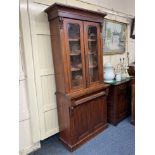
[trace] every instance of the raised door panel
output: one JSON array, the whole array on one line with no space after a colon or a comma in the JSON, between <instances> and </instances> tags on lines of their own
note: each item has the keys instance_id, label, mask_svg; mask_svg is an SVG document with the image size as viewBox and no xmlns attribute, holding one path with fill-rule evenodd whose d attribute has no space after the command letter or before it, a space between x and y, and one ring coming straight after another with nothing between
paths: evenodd
<instances>
[{"instance_id":1,"label":"raised door panel","mask_svg":"<svg viewBox=\"0 0 155 155\"><path fill-rule=\"evenodd\" d=\"M128 111L128 105L130 98L129 99L127 92L128 94L127 88L125 84L121 84L123 85L119 85L117 88L118 102L118 119L122 119L125 115L126 117L126 115Z\"/></svg>"},{"instance_id":2,"label":"raised door panel","mask_svg":"<svg viewBox=\"0 0 155 155\"><path fill-rule=\"evenodd\" d=\"M34 8L32 9L34 10L30 11L31 16L30 14L31 21L35 21L32 23L30 24L33 24L32 33L38 35L46 35L50 36L50 32L49 27L48 19L44 11L47 7L48 6L41 4L37 3L33 3L29 2L32 4L28 4L32 7Z\"/></svg>"},{"instance_id":3,"label":"raised door panel","mask_svg":"<svg viewBox=\"0 0 155 155\"><path fill-rule=\"evenodd\" d=\"M85 102L87 103L84 103L75 107L74 109L73 116L73 123L74 131L73 129L74 135L73 133L74 140L72 141L76 141L75 142L80 140L85 137L89 134L90 126L91 128L90 121L90 106L89 102Z\"/></svg>"},{"instance_id":4,"label":"raised door panel","mask_svg":"<svg viewBox=\"0 0 155 155\"><path fill-rule=\"evenodd\" d=\"M126 91L126 101L125 108L126 114L129 114L131 110L130 111L131 107L131 85L127 84Z\"/></svg>"},{"instance_id":5,"label":"raised door panel","mask_svg":"<svg viewBox=\"0 0 155 155\"><path fill-rule=\"evenodd\" d=\"M84 88L86 87L85 74L85 68L84 53L83 34L83 24L81 21L68 19L64 19L64 26L65 32L64 30L65 35L66 51L68 66L69 83L70 91L73 91Z\"/></svg>"},{"instance_id":6,"label":"raised door panel","mask_svg":"<svg viewBox=\"0 0 155 155\"><path fill-rule=\"evenodd\" d=\"M58 132L59 132L59 128L58 124L57 113L56 114L57 109L55 93L56 89L55 84L55 78L54 71L52 54L51 49L51 40L49 35L36 35L36 41L34 45L40 45L39 49L38 46L34 46L36 50L35 49L34 55L35 53L34 62L35 63L36 79L37 94L38 102L39 114L40 126L40 131L41 135L40 139L42 140ZM46 123L49 122L51 123Z\"/></svg>"},{"instance_id":7,"label":"raised door panel","mask_svg":"<svg viewBox=\"0 0 155 155\"><path fill-rule=\"evenodd\" d=\"M53 60L51 48L51 41L50 36L46 35L37 35L37 45L41 46L38 48L37 49L38 62L37 66L38 64L37 68L38 66L40 76L45 76L49 75L54 74Z\"/></svg>"},{"instance_id":8,"label":"raised door panel","mask_svg":"<svg viewBox=\"0 0 155 155\"><path fill-rule=\"evenodd\" d=\"M57 108L56 101L55 90L56 92L55 83L55 76L53 75L49 75L47 76L42 76L41 79L42 96L42 111L44 111L44 112L49 110Z\"/></svg>"},{"instance_id":9,"label":"raised door panel","mask_svg":"<svg viewBox=\"0 0 155 155\"><path fill-rule=\"evenodd\" d=\"M59 132L58 119L57 114L58 116L57 111L57 109L51 109L49 110L44 112L45 126L45 136L46 138L50 136L55 134L55 133Z\"/></svg>"},{"instance_id":10,"label":"raised door panel","mask_svg":"<svg viewBox=\"0 0 155 155\"><path fill-rule=\"evenodd\" d=\"M88 86L94 85L102 81L103 77L102 76L102 55L101 44L100 29L100 25L98 23L90 22L84 22L84 38L85 44L86 68L86 72L87 82Z\"/></svg>"},{"instance_id":11,"label":"raised door panel","mask_svg":"<svg viewBox=\"0 0 155 155\"><path fill-rule=\"evenodd\" d=\"M91 101L90 105L91 107L91 111L90 109L91 113L91 121L92 129L95 129L93 130L97 129L105 124L106 124L107 120L107 111L106 98L103 96L100 97L95 99Z\"/></svg>"},{"instance_id":12,"label":"raised door panel","mask_svg":"<svg viewBox=\"0 0 155 155\"><path fill-rule=\"evenodd\" d=\"M41 133L41 138L42 140L58 132L59 132L58 120L57 115L57 109L55 93L55 79L54 75L48 75L46 76L41 76L40 79L41 86L40 93L40 98L39 107L40 115Z\"/></svg>"},{"instance_id":13,"label":"raised door panel","mask_svg":"<svg viewBox=\"0 0 155 155\"><path fill-rule=\"evenodd\" d=\"M125 114L126 113L125 108L126 100L125 95L125 91L124 93L123 91L119 93L118 96L118 119L121 119Z\"/></svg>"}]
</instances>

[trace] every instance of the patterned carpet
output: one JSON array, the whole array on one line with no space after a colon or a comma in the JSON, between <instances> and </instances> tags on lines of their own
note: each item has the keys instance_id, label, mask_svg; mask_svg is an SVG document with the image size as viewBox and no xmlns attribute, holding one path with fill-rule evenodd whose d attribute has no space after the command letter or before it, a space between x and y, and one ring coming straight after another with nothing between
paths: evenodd
<instances>
[{"instance_id":1,"label":"patterned carpet","mask_svg":"<svg viewBox=\"0 0 155 155\"><path fill-rule=\"evenodd\" d=\"M135 127L131 124L130 123L130 118L127 118L121 122L116 126L110 125L109 123L109 127L106 130L99 134L97 136L90 140L72 153L67 150L58 139L58 135L53 136L41 142L41 149L40 149L35 152L33 152L30 154L28 155L135 155Z\"/></svg>"}]
</instances>

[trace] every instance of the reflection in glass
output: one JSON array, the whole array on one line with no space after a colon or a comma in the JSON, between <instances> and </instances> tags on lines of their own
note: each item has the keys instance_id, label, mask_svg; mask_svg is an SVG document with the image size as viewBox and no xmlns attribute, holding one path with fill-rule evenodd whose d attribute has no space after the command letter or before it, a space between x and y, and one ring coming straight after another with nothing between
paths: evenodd
<instances>
[{"instance_id":1,"label":"reflection in glass","mask_svg":"<svg viewBox=\"0 0 155 155\"><path fill-rule=\"evenodd\" d=\"M82 70L78 70L76 71L72 71L72 76L71 74L72 78L72 84L71 82L72 86L73 87L79 86L83 84L82 74Z\"/></svg>"},{"instance_id":2,"label":"reflection in glass","mask_svg":"<svg viewBox=\"0 0 155 155\"><path fill-rule=\"evenodd\" d=\"M88 48L90 53L95 52L97 52L97 41L88 41Z\"/></svg>"},{"instance_id":3,"label":"reflection in glass","mask_svg":"<svg viewBox=\"0 0 155 155\"><path fill-rule=\"evenodd\" d=\"M80 41L69 41L69 44L70 52L72 55L76 54L74 55L79 54L81 53L80 48Z\"/></svg>"},{"instance_id":4,"label":"reflection in glass","mask_svg":"<svg viewBox=\"0 0 155 155\"><path fill-rule=\"evenodd\" d=\"M88 39L91 39L94 40L92 39L96 40L97 38L97 28L94 26L89 26L88 33Z\"/></svg>"},{"instance_id":5,"label":"reflection in glass","mask_svg":"<svg viewBox=\"0 0 155 155\"><path fill-rule=\"evenodd\" d=\"M70 54L71 76L71 84L72 88L82 86L83 84L83 80L82 65L81 52L80 35L80 25L76 23L69 23L68 26L68 37Z\"/></svg>"},{"instance_id":6,"label":"reflection in glass","mask_svg":"<svg viewBox=\"0 0 155 155\"><path fill-rule=\"evenodd\" d=\"M68 35L70 39L79 39L80 37L80 25L75 23L73 24L74 23L69 23L68 26Z\"/></svg>"},{"instance_id":7,"label":"reflection in glass","mask_svg":"<svg viewBox=\"0 0 155 155\"><path fill-rule=\"evenodd\" d=\"M97 40L97 27L95 26L89 26L88 29L88 48L89 62L88 60L89 64L89 77L90 83L98 81L98 55Z\"/></svg>"}]
</instances>

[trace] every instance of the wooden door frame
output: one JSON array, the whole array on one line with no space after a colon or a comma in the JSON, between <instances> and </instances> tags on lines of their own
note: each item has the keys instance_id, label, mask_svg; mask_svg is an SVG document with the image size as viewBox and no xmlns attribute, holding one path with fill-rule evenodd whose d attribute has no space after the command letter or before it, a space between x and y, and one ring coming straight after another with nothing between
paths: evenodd
<instances>
[{"instance_id":1,"label":"wooden door frame","mask_svg":"<svg viewBox=\"0 0 155 155\"><path fill-rule=\"evenodd\" d=\"M103 78L103 56L101 46L102 45L101 42L101 36L100 32L101 26L100 28L100 23L90 22L84 22L84 35L85 49L86 65L86 73L87 81L86 79L87 83L87 87L96 85L101 82L102 82ZM97 50L98 54L98 78L99 78L97 82L90 83L89 76L89 68L88 55L89 57L88 52L88 32L87 34L88 29L87 29L89 25L92 26L96 26L97 28L97 40L98 52Z\"/></svg>"},{"instance_id":2,"label":"wooden door frame","mask_svg":"<svg viewBox=\"0 0 155 155\"><path fill-rule=\"evenodd\" d=\"M67 65L68 71L69 87L69 91L72 92L86 88L86 74L85 67L85 63L84 56L85 58L84 52L84 48L83 31L84 33L83 29L84 31L83 26L83 22L79 20L69 19L64 18L64 23L63 21L64 27L64 35L65 33L64 37L66 45L65 49L66 47L66 50L65 50L67 57L67 63L68 61ZM69 50L70 52L68 38L67 32L68 34L67 24L70 23L76 23L80 25L80 38L81 52L82 68L83 79L83 83L84 83L83 87L79 87L79 89L77 88L73 89L71 85L71 74L70 70L71 72L70 57L68 53Z\"/></svg>"}]
</instances>

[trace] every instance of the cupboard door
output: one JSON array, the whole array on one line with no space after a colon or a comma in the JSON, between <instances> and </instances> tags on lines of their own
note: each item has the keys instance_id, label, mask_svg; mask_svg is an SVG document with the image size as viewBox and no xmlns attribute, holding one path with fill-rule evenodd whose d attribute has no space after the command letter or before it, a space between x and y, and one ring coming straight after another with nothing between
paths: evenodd
<instances>
[{"instance_id":1,"label":"cupboard door","mask_svg":"<svg viewBox=\"0 0 155 155\"><path fill-rule=\"evenodd\" d=\"M129 88L128 86L124 84L125 85L121 84L123 85L118 86L118 92L117 90L118 96L118 119L121 119L129 113L130 105L130 92L129 94L130 90L130 86Z\"/></svg>"},{"instance_id":2,"label":"cupboard door","mask_svg":"<svg viewBox=\"0 0 155 155\"><path fill-rule=\"evenodd\" d=\"M131 111L130 112L131 106L131 85L128 84L126 88L126 100L127 100L125 105L125 109L127 116Z\"/></svg>"},{"instance_id":3,"label":"cupboard door","mask_svg":"<svg viewBox=\"0 0 155 155\"><path fill-rule=\"evenodd\" d=\"M107 109L106 98L105 96L101 96L101 97L95 99L91 101L90 106L91 104L91 111L90 109L91 113L91 121L92 129L96 130L97 129L102 126L106 124L107 120Z\"/></svg>"},{"instance_id":4,"label":"cupboard door","mask_svg":"<svg viewBox=\"0 0 155 155\"><path fill-rule=\"evenodd\" d=\"M79 99L78 99L73 103L73 107L70 107L71 125L74 132L73 137L74 140L72 141L78 141L84 138L92 132L93 132L104 126L107 122L107 107L106 100L105 91L102 91L83 98Z\"/></svg>"},{"instance_id":5,"label":"cupboard door","mask_svg":"<svg viewBox=\"0 0 155 155\"><path fill-rule=\"evenodd\" d=\"M74 108L72 117L74 129L73 128L74 135L73 133L74 137L73 135L74 138L74 141L78 141L84 138L90 133L89 130L91 129L90 118L90 106L89 102L86 102L82 104L77 106Z\"/></svg>"},{"instance_id":6,"label":"cupboard door","mask_svg":"<svg viewBox=\"0 0 155 155\"><path fill-rule=\"evenodd\" d=\"M65 33L66 51L68 64L69 78L70 91L72 91L86 87L85 70L84 52L83 37L83 24L81 21L69 19L65 19L64 21Z\"/></svg>"},{"instance_id":7,"label":"cupboard door","mask_svg":"<svg viewBox=\"0 0 155 155\"><path fill-rule=\"evenodd\" d=\"M98 23L88 22L84 22L84 31L85 45L86 63L87 77L88 85L93 85L100 82L102 80L101 76L102 68L101 63L102 65L102 59L101 48L100 29L100 25Z\"/></svg>"},{"instance_id":8,"label":"cupboard door","mask_svg":"<svg viewBox=\"0 0 155 155\"><path fill-rule=\"evenodd\" d=\"M126 113L125 106L127 101L125 97L126 97L125 89L124 91L120 90L118 94L118 119L120 119L124 117Z\"/></svg>"}]
</instances>

